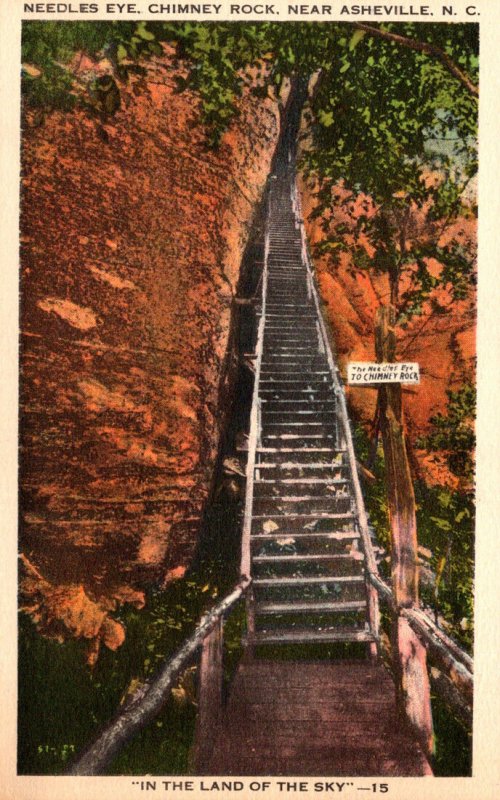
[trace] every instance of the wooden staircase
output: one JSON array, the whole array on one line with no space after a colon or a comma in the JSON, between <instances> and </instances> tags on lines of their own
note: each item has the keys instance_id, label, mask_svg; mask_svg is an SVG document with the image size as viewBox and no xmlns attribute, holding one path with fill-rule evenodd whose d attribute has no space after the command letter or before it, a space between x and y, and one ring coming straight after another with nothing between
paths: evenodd
<instances>
[{"instance_id":1,"label":"wooden staircase","mask_svg":"<svg viewBox=\"0 0 500 800\"><path fill-rule=\"evenodd\" d=\"M213 730L200 730L203 742L210 736L209 756L198 763L201 773L219 775L411 776L433 774L426 757L397 709L394 682L378 657L378 597L368 576L377 572L358 476L344 394L323 321L309 257L296 189L293 157L279 163L269 191L264 267L255 360L255 381L249 441L241 574L253 580L247 597L247 630L244 655L234 678L226 708ZM309 647L322 648L322 658L308 659ZM352 661L353 646L358 658Z\"/></svg>"},{"instance_id":2,"label":"wooden staircase","mask_svg":"<svg viewBox=\"0 0 500 800\"><path fill-rule=\"evenodd\" d=\"M290 158L271 180L267 225L263 287L256 366L254 404L247 477L247 495L242 572L253 577L253 589L248 605L249 645L308 642L369 642L375 651L377 631L370 623L369 602L356 494L353 488L353 465L348 453L345 432L348 421L339 419L345 407L338 402L342 390L324 331L296 199L294 165Z\"/></svg>"}]
</instances>

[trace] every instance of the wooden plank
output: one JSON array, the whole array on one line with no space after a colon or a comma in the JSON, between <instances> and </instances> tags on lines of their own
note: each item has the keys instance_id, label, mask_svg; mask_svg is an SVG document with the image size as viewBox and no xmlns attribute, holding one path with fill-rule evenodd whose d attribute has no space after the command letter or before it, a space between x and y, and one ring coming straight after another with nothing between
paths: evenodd
<instances>
[{"instance_id":1,"label":"wooden plank","mask_svg":"<svg viewBox=\"0 0 500 800\"><path fill-rule=\"evenodd\" d=\"M300 602L293 601L287 602L262 602L257 604L257 609L260 614L276 614L296 612L318 613L329 612L341 612L363 610L366 606L366 601L362 600L358 601L328 602Z\"/></svg>"},{"instance_id":2,"label":"wooden plank","mask_svg":"<svg viewBox=\"0 0 500 800\"><path fill-rule=\"evenodd\" d=\"M269 541L278 539L282 539L289 536L295 539L304 541L311 539L328 539L337 541L348 540L355 540L359 539L359 532L355 531L341 532L316 532L300 533L291 531L287 532L285 531L281 532L277 532L268 534L251 534L251 541Z\"/></svg>"},{"instance_id":3,"label":"wooden plank","mask_svg":"<svg viewBox=\"0 0 500 800\"><path fill-rule=\"evenodd\" d=\"M266 578L254 578L253 583L254 586L272 586L289 585L293 586L304 585L320 585L324 583L363 583L365 579L363 575L348 575L346 576L329 576L297 577L289 576Z\"/></svg>"},{"instance_id":4,"label":"wooden plank","mask_svg":"<svg viewBox=\"0 0 500 800\"><path fill-rule=\"evenodd\" d=\"M321 479L313 478L261 479L260 478L255 481L255 485L292 485L290 486L299 485L326 485L341 486L349 484L349 479L339 479L329 478ZM260 465L256 465L256 469L259 469Z\"/></svg>"},{"instance_id":5,"label":"wooden plank","mask_svg":"<svg viewBox=\"0 0 500 800\"><path fill-rule=\"evenodd\" d=\"M373 641L373 637L370 632L353 629L342 630L338 628L330 630L317 630L309 628L301 630L296 628L270 631L256 631L252 638L253 643L258 644L274 644L320 642L368 642Z\"/></svg>"},{"instance_id":6,"label":"wooden plank","mask_svg":"<svg viewBox=\"0 0 500 800\"><path fill-rule=\"evenodd\" d=\"M241 775L341 775L412 776L432 774L428 763L409 731L398 718L392 681L384 667L366 662L271 662L267 660L242 663L237 673L224 720L224 726L217 740L208 774Z\"/></svg>"},{"instance_id":7,"label":"wooden plank","mask_svg":"<svg viewBox=\"0 0 500 800\"><path fill-rule=\"evenodd\" d=\"M252 560L254 564L272 564L291 563L293 564L301 562L318 563L332 561L349 560L353 560L352 553L321 553L323 554L285 555L278 554L274 555L253 556ZM357 561L365 557L360 553L360 559L353 559Z\"/></svg>"}]
</instances>

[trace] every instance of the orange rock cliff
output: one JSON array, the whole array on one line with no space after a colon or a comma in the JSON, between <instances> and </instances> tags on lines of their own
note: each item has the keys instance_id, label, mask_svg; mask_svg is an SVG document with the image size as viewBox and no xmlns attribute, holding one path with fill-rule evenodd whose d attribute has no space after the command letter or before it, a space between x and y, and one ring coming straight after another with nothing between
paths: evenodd
<instances>
[{"instance_id":1,"label":"orange rock cliff","mask_svg":"<svg viewBox=\"0 0 500 800\"><path fill-rule=\"evenodd\" d=\"M112 614L122 602L144 605L144 587L182 574L192 556L211 483L221 429L219 404L224 385L232 309L242 256L255 210L263 190L278 136L279 114L276 103L244 95L239 114L216 152L207 149L196 98L190 92L174 93L175 77L182 68L167 48L164 57L149 61L145 77L132 77L122 91L122 108L104 126L105 138L85 112L51 113L38 127L25 123L23 157L21 241L22 245L21 308L21 544L23 567L22 602L43 633L61 638L80 636L116 649L125 633Z\"/></svg>"}]
</instances>

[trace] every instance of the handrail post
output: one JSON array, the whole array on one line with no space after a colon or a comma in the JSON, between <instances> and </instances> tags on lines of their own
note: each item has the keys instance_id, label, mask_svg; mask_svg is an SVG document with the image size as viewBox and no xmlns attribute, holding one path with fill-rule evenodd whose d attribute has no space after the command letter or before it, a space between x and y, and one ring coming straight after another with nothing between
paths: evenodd
<instances>
[{"instance_id":1,"label":"handrail post","mask_svg":"<svg viewBox=\"0 0 500 800\"><path fill-rule=\"evenodd\" d=\"M203 640L199 670L198 697L198 705L196 723L194 753L195 768L198 774L203 774L207 769L215 745L221 722L223 698L223 629L224 621L222 616L217 619L211 630Z\"/></svg>"},{"instance_id":2,"label":"handrail post","mask_svg":"<svg viewBox=\"0 0 500 800\"><path fill-rule=\"evenodd\" d=\"M418 607L418 592L419 586L415 495L406 446L403 418L401 383L379 387L380 424L384 447L386 480L391 534L391 567L393 591L397 610L392 625L392 652L397 680L397 690L398 700L428 755L433 752L433 727L429 680L426 662L426 650L401 612L404 607ZM394 330L396 317L396 312L393 306L378 308L376 323L376 355L379 362L393 362L395 358L396 338Z\"/></svg>"}]
</instances>

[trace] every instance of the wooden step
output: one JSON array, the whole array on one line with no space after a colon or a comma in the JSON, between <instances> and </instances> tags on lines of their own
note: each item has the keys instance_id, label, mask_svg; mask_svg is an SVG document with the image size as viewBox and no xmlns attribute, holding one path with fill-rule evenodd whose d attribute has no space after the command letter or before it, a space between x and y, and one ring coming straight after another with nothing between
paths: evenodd
<instances>
[{"instance_id":1,"label":"wooden step","mask_svg":"<svg viewBox=\"0 0 500 800\"><path fill-rule=\"evenodd\" d=\"M266 477L274 470L278 476L283 474L287 470L294 470L325 471L329 470L334 471L345 470L349 470L349 465L336 462L333 459L328 462L323 461L315 462L294 461L292 460L279 463L273 461L265 462L259 462L255 464L255 470L263 470Z\"/></svg>"},{"instance_id":2,"label":"wooden step","mask_svg":"<svg viewBox=\"0 0 500 800\"><path fill-rule=\"evenodd\" d=\"M301 387L300 382L290 386L285 385L281 386L271 382L266 382L260 381L259 388L259 394L262 399L281 399L286 400L314 398L320 400L331 398L332 402L336 396L333 386L330 382L316 382L314 386L307 385L307 382L303 382L305 385Z\"/></svg>"},{"instance_id":3,"label":"wooden step","mask_svg":"<svg viewBox=\"0 0 500 800\"><path fill-rule=\"evenodd\" d=\"M318 563L327 562L331 560L343 560L352 559L351 553L331 554L326 553L324 554L285 555L275 554L277 555L252 556L252 563L257 564L293 564L305 562L308 563Z\"/></svg>"},{"instance_id":4,"label":"wooden step","mask_svg":"<svg viewBox=\"0 0 500 800\"><path fill-rule=\"evenodd\" d=\"M303 483L292 478L290 484L283 481L256 479L254 483L254 495L256 499L271 498L280 501L281 499L291 502L308 499L315 501L319 498L336 499L347 496L350 483L348 479L331 477L327 479L321 479L315 482L311 479L305 479Z\"/></svg>"},{"instance_id":5,"label":"wooden step","mask_svg":"<svg viewBox=\"0 0 500 800\"><path fill-rule=\"evenodd\" d=\"M292 446L280 448L272 447L263 447L261 446L256 448L256 452L265 455L269 454L273 459L279 455L288 454L293 454L296 456L300 454L299 458L317 455L324 455L329 456L330 454L334 455L347 452L341 448L328 446L322 447L296 447Z\"/></svg>"},{"instance_id":6,"label":"wooden step","mask_svg":"<svg viewBox=\"0 0 500 800\"><path fill-rule=\"evenodd\" d=\"M335 486L348 484L349 480L345 479L323 478L294 478L272 479L263 479L259 478L253 483L256 485L265 485L280 486L284 485L291 486L300 486L305 485L309 486L324 485L328 486L331 485Z\"/></svg>"},{"instance_id":7,"label":"wooden step","mask_svg":"<svg viewBox=\"0 0 500 800\"><path fill-rule=\"evenodd\" d=\"M352 506L352 500L350 496L323 496L305 496L283 497L278 498L265 496L261 497L255 495L254 502L254 520L258 514L270 519L277 513L283 516L296 517L303 514L323 514L327 517L331 517L335 514L343 514L349 512Z\"/></svg>"},{"instance_id":8,"label":"wooden step","mask_svg":"<svg viewBox=\"0 0 500 800\"><path fill-rule=\"evenodd\" d=\"M255 578L252 585L260 587L275 586L287 586L318 585L332 583L341 584L364 583L365 579L363 575L350 575L346 576L319 576L297 577L290 576L261 578Z\"/></svg>"},{"instance_id":9,"label":"wooden step","mask_svg":"<svg viewBox=\"0 0 500 800\"><path fill-rule=\"evenodd\" d=\"M281 445L285 448L291 444L299 445L302 447L312 447L332 445L336 443L336 437L334 433L330 434L323 433L313 434L268 434L264 432L262 438L263 445L272 446L277 446Z\"/></svg>"},{"instance_id":10,"label":"wooden step","mask_svg":"<svg viewBox=\"0 0 500 800\"><path fill-rule=\"evenodd\" d=\"M302 367L305 365L314 368L322 367L327 365L327 360L325 354L315 353L298 353L294 354L286 353L276 353L272 352L264 352L262 360L262 367L289 368L291 367L296 368Z\"/></svg>"},{"instance_id":11,"label":"wooden step","mask_svg":"<svg viewBox=\"0 0 500 800\"><path fill-rule=\"evenodd\" d=\"M354 601L334 601L328 602L308 601L295 601L283 602L263 601L256 603L255 609L258 614L267 615L274 615L300 613L310 613L315 614L351 612L364 610L367 606L366 600L356 600Z\"/></svg>"},{"instance_id":12,"label":"wooden step","mask_svg":"<svg viewBox=\"0 0 500 800\"><path fill-rule=\"evenodd\" d=\"M286 441L294 438L307 436L324 437L328 439L336 436L335 420L331 416L325 420L290 421L284 422L279 421L274 418L270 419L266 417L262 417L262 437L267 438L274 436L279 437L279 441Z\"/></svg>"},{"instance_id":13,"label":"wooden step","mask_svg":"<svg viewBox=\"0 0 500 800\"><path fill-rule=\"evenodd\" d=\"M269 352L275 355L283 354L292 355L295 353L309 355L313 355L318 352L317 347L310 344L296 344L292 347L287 344L283 345L277 344L273 344L272 348L269 349ZM264 347L264 352L266 352L266 347Z\"/></svg>"},{"instance_id":14,"label":"wooden step","mask_svg":"<svg viewBox=\"0 0 500 800\"><path fill-rule=\"evenodd\" d=\"M274 480L306 478L315 477L322 480L331 480L339 479L348 473L348 465L322 464L304 464L296 465L284 462L283 464L274 465L268 464L255 464L254 477L259 480Z\"/></svg>"},{"instance_id":15,"label":"wooden step","mask_svg":"<svg viewBox=\"0 0 500 800\"><path fill-rule=\"evenodd\" d=\"M308 541L316 539L323 539L327 541L345 541L358 540L360 536L359 532L354 530L348 531L328 531L308 532L284 531L279 532L251 534L251 542L257 542L274 541L278 539L283 539L292 538L299 541Z\"/></svg>"},{"instance_id":16,"label":"wooden step","mask_svg":"<svg viewBox=\"0 0 500 800\"><path fill-rule=\"evenodd\" d=\"M313 446L320 443L329 444L336 438L333 432L329 434L321 432L317 433L284 433L280 434L276 433L269 433L265 431L263 433L263 438L273 443L286 445L287 442L288 444L306 442L306 448L308 441Z\"/></svg>"},{"instance_id":17,"label":"wooden step","mask_svg":"<svg viewBox=\"0 0 500 800\"><path fill-rule=\"evenodd\" d=\"M291 522L296 522L303 525L309 523L332 520L345 521L354 519L354 515L348 512L342 513L337 513L323 512L317 513L294 514L285 515L283 514L252 514L252 520L256 522L269 519L271 520L275 519L283 521L287 519Z\"/></svg>"},{"instance_id":18,"label":"wooden step","mask_svg":"<svg viewBox=\"0 0 500 800\"><path fill-rule=\"evenodd\" d=\"M290 643L337 642L373 642L377 640L370 631L353 628L323 630L305 629L280 629L269 631L256 631L251 637L247 635L247 641L253 644L286 644Z\"/></svg>"},{"instance_id":19,"label":"wooden step","mask_svg":"<svg viewBox=\"0 0 500 800\"><path fill-rule=\"evenodd\" d=\"M337 408L335 398L331 398L319 400L277 399L270 398L261 400L261 410L264 414L273 412L277 414L284 413L294 412L298 414L305 413L309 415L319 415L323 413L331 414L336 412Z\"/></svg>"},{"instance_id":20,"label":"wooden step","mask_svg":"<svg viewBox=\"0 0 500 800\"><path fill-rule=\"evenodd\" d=\"M259 394L267 389L282 390L289 389L295 392L302 390L312 392L316 391L322 388L327 389L332 393L334 392L331 378L323 377L321 380L318 376L314 379L307 377L299 377L291 378L290 376L281 378L264 376L259 379Z\"/></svg>"}]
</instances>

